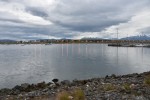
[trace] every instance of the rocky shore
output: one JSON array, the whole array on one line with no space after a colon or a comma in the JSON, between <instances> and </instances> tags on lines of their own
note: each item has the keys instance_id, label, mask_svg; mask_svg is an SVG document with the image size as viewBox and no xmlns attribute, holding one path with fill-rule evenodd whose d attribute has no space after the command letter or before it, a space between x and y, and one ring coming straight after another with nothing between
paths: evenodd
<instances>
[{"instance_id":1,"label":"rocky shore","mask_svg":"<svg viewBox=\"0 0 150 100\"><path fill-rule=\"evenodd\" d=\"M43 82L35 84L30 84L26 83L22 84L19 86L18 85L11 89L1 89L0 92L0 100L59 100L58 95L59 94L65 91L69 91L71 93L74 89L78 89L82 90L84 94L83 96L85 100L150 100L150 72L146 72L139 74L137 73L125 75L116 76L116 75L107 76L103 78L96 78L85 80L74 80L72 81L66 80L59 82L59 80L57 79L53 79L52 82L47 83ZM75 96L70 94L66 100L83 100L83 98L81 98L75 99Z\"/></svg>"}]
</instances>

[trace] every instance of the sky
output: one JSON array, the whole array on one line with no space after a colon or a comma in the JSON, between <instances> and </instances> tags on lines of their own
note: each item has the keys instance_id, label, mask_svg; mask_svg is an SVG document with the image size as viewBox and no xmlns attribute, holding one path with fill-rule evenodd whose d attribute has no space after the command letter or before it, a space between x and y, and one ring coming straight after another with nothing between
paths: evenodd
<instances>
[{"instance_id":1,"label":"sky","mask_svg":"<svg viewBox=\"0 0 150 100\"><path fill-rule=\"evenodd\" d=\"M145 34L143 35L150 35L150 0L0 0L0 39L52 39L50 38L57 39L65 38L74 39L78 39L86 37L99 38L105 38L109 39L117 37L117 30L118 28L119 38L130 36Z\"/></svg>"}]
</instances>

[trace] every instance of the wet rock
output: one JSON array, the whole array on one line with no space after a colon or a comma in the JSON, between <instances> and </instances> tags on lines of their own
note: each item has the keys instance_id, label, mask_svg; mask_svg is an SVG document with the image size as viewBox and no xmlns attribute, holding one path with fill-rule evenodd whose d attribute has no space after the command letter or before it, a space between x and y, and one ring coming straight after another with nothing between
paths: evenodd
<instances>
[{"instance_id":1,"label":"wet rock","mask_svg":"<svg viewBox=\"0 0 150 100\"><path fill-rule=\"evenodd\" d=\"M113 74L112 73L111 78L117 78L115 74Z\"/></svg>"},{"instance_id":2,"label":"wet rock","mask_svg":"<svg viewBox=\"0 0 150 100\"><path fill-rule=\"evenodd\" d=\"M24 89L29 88L27 87L31 84L25 83L20 85L22 86L21 87Z\"/></svg>"},{"instance_id":3,"label":"wet rock","mask_svg":"<svg viewBox=\"0 0 150 100\"><path fill-rule=\"evenodd\" d=\"M23 90L26 92L28 92L38 89L37 85L33 84L29 85L28 86L28 87Z\"/></svg>"},{"instance_id":4,"label":"wet rock","mask_svg":"<svg viewBox=\"0 0 150 100\"><path fill-rule=\"evenodd\" d=\"M42 92L46 92L50 89L48 88L46 88L42 90Z\"/></svg>"},{"instance_id":5,"label":"wet rock","mask_svg":"<svg viewBox=\"0 0 150 100\"><path fill-rule=\"evenodd\" d=\"M63 85L67 85L70 86L71 84L72 83L68 80L63 80L65 81L61 81L62 86Z\"/></svg>"},{"instance_id":6,"label":"wet rock","mask_svg":"<svg viewBox=\"0 0 150 100\"><path fill-rule=\"evenodd\" d=\"M82 84L80 85L84 85L88 82L86 80L82 80L78 83Z\"/></svg>"},{"instance_id":7,"label":"wet rock","mask_svg":"<svg viewBox=\"0 0 150 100\"><path fill-rule=\"evenodd\" d=\"M52 84L49 86L47 87L50 89L56 89L57 87L57 85L53 83L54 84Z\"/></svg>"},{"instance_id":8,"label":"wet rock","mask_svg":"<svg viewBox=\"0 0 150 100\"><path fill-rule=\"evenodd\" d=\"M48 82L47 85L49 86L54 83L51 82Z\"/></svg>"},{"instance_id":9,"label":"wet rock","mask_svg":"<svg viewBox=\"0 0 150 100\"><path fill-rule=\"evenodd\" d=\"M17 85L14 88L12 88L13 91L15 91L15 93L18 93L18 91L22 91L23 89L21 86ZM16 92L17 91L17 92Z\"/></svg>"},{"instance_id":10,"label":"wet rock","mask_svg":"<svg viewBox=\"0 0 150 100\"><path fill-rule=\"evenodd\" d=\"M59 79L53 79L52 82L57 83L58 83Z\"/></svg>"},{"instance_id":11,"label":"wet rock","mask_svg":"<svg viewBox=\"0 0 150 100\"><path fill-rule=\"evenodd\" d=\"M73 85L76 86L80 83L79 82L77 79L74 79L72 82Z\"/></svg>"},{"instance_id":12,"label":"wet rock","mask_svg":"<svg viewBox=\"0 0 150 100\"><path fill-rule=\"evenodd\" d=\"M106 74L105 79L109 78L108 74L107 76Z\"/></svg>"},{"instance_id":13,"label":"wet rock","mask_svg":"<svg viewBox=\"0 0 150 100\"><path fill-rule=\"evenodd\" d=\"M46 88L47 84L44 82L40 82L42 83L38 83L37 86L38 88L43 89L41 88Z\"/></svg>"},{"instance_id":14,"label":"wet rock","mask_svg":"<svg viewBox=\"0 0 150 100\"><path fill-rule=\"evenodd\" d=\"M78 88L82 89L86 97L86 100L150 100L150 87L143 84L145 76L148 73L144 74L135 74L137 73L133 74L118 76L114 75L108 76L108 75L104 78L96 78L85 80L73 80L71 83L69 80L65 80L59 83L59 80L57 79L53 79L53 83L47 83L43 82L36 84L29 85L28 83L25 83L20 86L15 86L12 90L6 89L1 89L0 92L0 100L7 100L5 99L10 97L5 96L7 93L8 95L10 91L12 92L10 94L13 94L13 96L16 96L14 100L18 99L19 100L18 98L24 98L24 100L31 99L38 96L41 97L39 96L47 95L55 97L57 93L59 93L63 91L67 91L71 92L73 90ZM71 96L68 98L73 99L75 98L72 98ZM105 90L106 86L108 91ZM60 86L56 85L59 84L60 84ZM111 84L112 85L107 85L107 84ZM2 95L2 93L5 94L5 95Z\"/></svg>"},{"instance_id":15,"label":"wet rock","mask_svg":"<svg viewBox=\"0 0 150 100\"><path fill-rule=\"evenodd\" d=\"M16 95L20 94L22 92L19 90L15 90L11 92L11 94Z\"/></svg>"},{"instance_id":16,"label":"wet rock","mask_svg":"<svg viewBox=\"0 0 150 100\"><path fill-rule=\"evenodd\" d=\"M11 93L11 89L3 88L5 89L1 89L0 92L0 96L3 95L10 94Z\"/></svg>"}]
</instances>

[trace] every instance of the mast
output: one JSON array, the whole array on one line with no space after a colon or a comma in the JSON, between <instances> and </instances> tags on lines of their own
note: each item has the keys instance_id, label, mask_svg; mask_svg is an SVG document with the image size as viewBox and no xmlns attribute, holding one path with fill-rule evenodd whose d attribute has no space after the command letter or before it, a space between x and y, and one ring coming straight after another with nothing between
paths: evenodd
<instances>
[{"instance_id":1,"label":"mast","mask_svg":"<svg viewBox=\"0 0 150 100\"><path fill-rule=\"evenodd\" d=\"M141 32L142 36L142 44L143 46L144 37L143 39L144 35L143 32Z\"/></svg>"},{"instance_id":2,"label":"mast","mask_svg":"<svg viewBox=\"0 0 150 100\"><path fill-rule=\"evenodd\" d=\"M129 45L129 37L127 32L127 42Z\"/></svg>"},{"instance_id":3,"label":"mast","mask_svg":"<svg viewBox=\"0 0 150 100\"><path fill-rule=\"evenodd\" d=\"M118 46L118 41L119 43L118 38L118 28L116 29L117 31L117 44Z\"/></svg>"},{"instance_id":4,"label":"mast","mask_svg":"<svg viewBox=\"0 0 150 100\"><path fill-rule=\"evenodd\" d=\"M118 27L117 30L117 41L118 39L118 33L119 35L118 31Z\"/></svg>"}]
</instances>

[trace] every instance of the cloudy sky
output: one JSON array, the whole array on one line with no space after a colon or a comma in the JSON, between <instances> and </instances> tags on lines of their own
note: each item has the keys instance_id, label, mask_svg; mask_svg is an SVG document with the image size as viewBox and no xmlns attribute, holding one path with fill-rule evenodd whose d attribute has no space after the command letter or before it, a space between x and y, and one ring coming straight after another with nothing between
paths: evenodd
<instances>
[{"instance_id":1,"label":"cloudy sky","mask_svg":"<svg viewBox=\"0 0 150 100\"><path fill-rule=\"evenodd\" d=\"M138 35L142 33L149 35L150 33L150 0L0 0L0 39L25 39L48 38L70 38L77 39L85 37L89 37L112 38L116 38L116 29L119 28L119 37L125 37L129 36Z\"/></svg>"}]
</instances>

